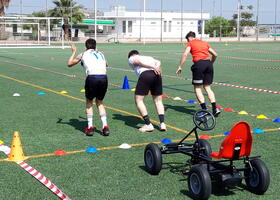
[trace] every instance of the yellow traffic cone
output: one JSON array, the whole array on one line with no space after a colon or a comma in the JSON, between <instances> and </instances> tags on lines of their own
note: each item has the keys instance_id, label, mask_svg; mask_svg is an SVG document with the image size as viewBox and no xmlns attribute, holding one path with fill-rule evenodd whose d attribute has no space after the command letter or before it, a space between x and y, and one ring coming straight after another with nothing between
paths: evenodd
<instances>
[{"instance_id":1,"label":"yellow traffic cone","mask_svg":"<svg viewBox=\"0 0 280 200\"><path fill-rule=\"evenodd\" d=\"M19 132L15 131L14 134L12 143L11 147L11 151L9 157L8 156L7 161L11 161L15 162L22 161L28 158L24 156L23 150L19 134Z\"/></svg>"}]
</instances>

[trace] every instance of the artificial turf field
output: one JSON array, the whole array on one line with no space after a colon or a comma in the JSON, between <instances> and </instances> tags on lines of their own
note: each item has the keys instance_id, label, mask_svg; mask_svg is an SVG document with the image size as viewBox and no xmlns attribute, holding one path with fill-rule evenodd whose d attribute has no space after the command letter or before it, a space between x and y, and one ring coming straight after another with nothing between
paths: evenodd
<instances>
[{"instance_id":1,"label":"artificial turf field","mask_svg":"<svg viewBox=\"0 0 280 200\"><path fill-rule=\"evenodd\" d=\"M145 143L158 142L165 138L173 140L180 139L193 128L192 114L201 107L184 101L195 99L191 83L190 56L179 78L175 74L184 45L180 44L99 44L97 48L105 54L109 66L108 70L109 86L105 101L109 126L111 134L108 138L101 135L101 122L94 106L94 124L98 130L92 138L82 134L87 125L84 109L84 94L80 91L84 85L84 73L80 65L69 68L65 65L71 53L71 49L0 49L0 139L10 146L14 131L19 131L25 155L32 157L25 161L46 176L72 199L177 199L189 199L186 177L181 173L188 158L182 155L163 155L163 168L159 176L152 176L145 171L143 156ZM280 87L280 42L236 43L210 43L219 55L214 67L215 73L213 89L216 95L218 105L224 108L232 108L235 112L223 112L217 120L216 129L206 132L199 131L199 134L206 134L213 137L209 140L213 151L217 151L225 133L238 121L247 121L253 130L257 128L265 130L262 134L253 133L253 146L252 155L260 155L270 170L271 182L268 191L262 196L253 194L241 187L229 190L214 189L210 199L279 199L278 184L280 180L279 163L280 158L279 145L280 123L272 121L280 116L279 107ZM144 55L152 55L162 61L164 93L171 98L163 98L166 114L167 132L161 132L157 129L151 133L140 133L137 129L143 125L134 104L134 92L121 89L125 75L128 76L130 87L133 88L136 84L137 78L127 65L127 54L132 49L137 49ZM0 162L0 199L59 199L55 195L13 162ZM151 97L147 96L146 101L150 116L156 126L158 119ZM48 155L59 149L73 153L62 156ZM117 148L121 143L136 144L132 148L126 150ZM274 93L234 87L241 86L276 91ZM88 153L84 152L90 145L101 149L96 153ZM79 43L78 49L81 53L85 45ZM257 119L257 115L264 115L269 119ZM183 101L175 101L170 97L180 97ZM0 153L0 159L6 158L5 153ZM237 113L241 111L246 111L245 116ZM22 96L14 97L13 93L18 93ZM42 91L46 95L37 95ZM64 90L68 94L60 94ZM222 83L230 85L217 85Z\"/></svg>"}]
</instances>

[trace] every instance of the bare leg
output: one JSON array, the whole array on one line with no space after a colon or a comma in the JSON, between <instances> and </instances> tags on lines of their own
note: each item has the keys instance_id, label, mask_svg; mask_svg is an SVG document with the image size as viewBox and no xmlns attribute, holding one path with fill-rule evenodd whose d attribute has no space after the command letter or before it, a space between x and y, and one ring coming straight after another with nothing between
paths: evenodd
<instances>
[{"instance_id":1,"label":"bare leg","mask_svg":"<svg viewBox=\"0 0 280 200\"><path fill-rule=\"evenodd\" d=\"M135 95L135 103L139 113L140 113L142 117L148 115L148 113L146 107L144 103L144 100L145 96L139 95Z\"/></svg>"},{"instance_id":2,"label":"bare leg","mask_svg":"<svg viewBox=\"0 0 280 200\"><path fill-rule=\"evenodd\" d=\"M106 111L104 105L103 106L103 101L101 100L96 99L95 101L96 103L96 107L98 108L99 114L100 116L105 115L106 115Z\"/></svg>"},{"instance_id":3,"label":"bare leg","mask_svg":"<svg viewBox=\"0 0 280 200\"><path fill-rule=\"evenodd\" d=\"M139 128L139 131L142 132L150 132L154 130L154 128L150 121L146 107L144 103L144 100L145 96L141 95L135 95L135 103L138 110L138 111L143 118L145 122L145 125L143 127Z\"/></svg>"},{"instance_id":4,"label":"bare leg","mask_svg":"<svg viewBox=\"0 0 280 200\"><path fill-rule=\"evenodd\" d=\"M194 85L194 89L197 99L198 100L200 104L205 103L205 99L202 91L202 85Z\"/></svg>"},{"instance_id":5,"label":"bare leg","mask_svg":"<svg viewBox=\"0 0 280 200\"><path fill-rule=\"evenodd\" d=\"M164 106L162 100L162 96L160 95L156 95L158 96L153 95L153 100L155 104L156 109L159 117L160 123L160 130L162 131L166 131L166 129L167 131L166 126L164 122Z\"/></svg>"},{"instance_id":6,"label":"bare leg","mask_svg":"<svg viewBox=\"0 0 280 200\"><path fill-rule=\"evenodd\" d=\"M86 98L86 114L89 115L93 115L93 113L92 104L93 104L92 100L90 100Z\"/></svg>"},{"instance_id":7,"label":"bare leg","mask_svg":"<svg viewBox=\"0 0 280 200\"><path fill-rule=\"evenodd\" d=\"M155 96L153 94L153 100L155 104L158 115L164 115L164 108L162 100L162 96L161 95Z\"/></svg>"},{"instance_id":8,"label":"bare leg","mask_svg":"<svg viewBox=\"0 0 280 200\"><path fill-rule=\"evenodd\" d=\"M216 102L215 95L211 88L211 85L205 85L203 86L208 96L209 100L211 103Z\"/></svg>"},{"instance_id":9,"label":"bare leg","mask_svg":"<svg viewBox=\"0 0 280 200\"><path fill-rule=\"evenodd\" d=\"M90 100L86 98L86 111L85 109L87 117L88 127L85 131L85 134L89 136L92 136L94 131L93 124L93 113L92 104L93 104L92 100Z\"/></svg>"},{"instance_id":10,"label":"bare leg","mask_svg":"<svg viewBox=\"0 0 280 200\"><path fill-rule=\"evenodd\" d=\"M102 121L102 134L105 136L109 136L110 133L109 130L107 122L107 119L105 107L103 104L103 101L101 100L96 99L95 102L96 102L96 106L98 109L101 121Z\"/></svg>"}]
</instances>

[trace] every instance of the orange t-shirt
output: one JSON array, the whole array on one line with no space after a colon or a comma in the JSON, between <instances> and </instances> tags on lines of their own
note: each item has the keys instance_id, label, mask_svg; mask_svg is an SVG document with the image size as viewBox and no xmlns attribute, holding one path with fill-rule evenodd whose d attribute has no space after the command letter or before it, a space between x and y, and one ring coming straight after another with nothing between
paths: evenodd
<instances>
[{"instance_id":1,"label":"orange t-shirt","mask_svg":"<svg viewBox=\"0 0 280 200\"><path fill-rule=\"evenodd\" d=\"M194 39L187 44L186 47L191 47L191 49L190 53L191 53L193 58L193 62L196 62L200 60L205 60L210 59L209 52L209 48L211 48L209 44L208 43L198 39Z\"/></svg>"}]
</instances>

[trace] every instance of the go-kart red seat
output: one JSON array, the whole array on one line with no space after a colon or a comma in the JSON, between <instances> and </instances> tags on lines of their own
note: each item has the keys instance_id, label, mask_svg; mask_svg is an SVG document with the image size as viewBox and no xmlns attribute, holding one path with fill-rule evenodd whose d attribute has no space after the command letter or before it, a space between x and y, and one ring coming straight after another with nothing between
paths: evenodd
<instances>
[{"instance_id":1,"label":"go-kart red seat","mask_svg":"<svg viewBox=\"0 0 280 200\"><path fill-rule=\"evenodd\" d=\"M224 140L221 145L220 150L219 152L215 152L211 153L211 157L217 159L225 158L226 159L238 159L239 157L248 156L250 155L252 146L252 135L251 133L249 124L246 122L241 121L234 125L229 134Z\"/></svg>"}]
</instances>

